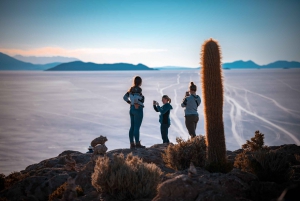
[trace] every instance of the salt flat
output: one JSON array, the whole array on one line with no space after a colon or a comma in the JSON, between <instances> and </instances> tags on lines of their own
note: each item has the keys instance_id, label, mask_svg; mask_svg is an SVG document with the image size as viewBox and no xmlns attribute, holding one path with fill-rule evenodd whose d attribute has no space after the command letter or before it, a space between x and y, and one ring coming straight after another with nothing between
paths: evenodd
<instances>
[{"instance_id":1,"label":"salt flat","mask_svg":"<svg viewBox=\"0 0 300 201\"><path fill-rule=\"evenodd\" d=\"M169 130L169 138L173 143L178 135L187 140L188 136L184 122L184 114L180 104L190 81L194 81L198 88L198 93L202 98L199 70L183 71L94 72L0 72L0 173L8 174L13 171L20 171L29 165L57 155L65 150L76 150L82 152L86 152L91 140L100 135L107 136L108 140L106 144L109 150L129 147L128 131L130 126L129 115L129 105L121 99L130 86L134 75L140 75L143 79L143 92L145 99L144 117L141 129L141 136L142 144L149 146L162 142L159 129L158 114L152 109L152 100L160 101L163 94L169 95L172 99L171 126ZM224 70L225 93L224 108L224 119L227 150L236 150L258 130L265 134L265 144L270 145L277 145L294 143L300 145L300 79L300 69L274 69L260 70ZM204 126L203 103L199 108L200 118L196 133L205 135Z\"/></svg>"}]
</instances>

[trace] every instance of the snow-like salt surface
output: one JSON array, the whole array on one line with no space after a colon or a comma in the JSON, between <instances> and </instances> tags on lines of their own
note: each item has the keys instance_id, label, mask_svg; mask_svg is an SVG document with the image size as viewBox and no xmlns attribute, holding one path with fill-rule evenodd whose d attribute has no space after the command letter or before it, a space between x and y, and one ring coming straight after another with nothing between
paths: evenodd
<instances>
[{"instance_id":1,"label":"snow-like salt surface","mask_svg":"<svg viewBox=\"0 0 300 201\"><path fill-rule=\"evenodd\" d=\"M0 173L8 174L13 171L20 171L29 165L51 157L55 157L64 150L75 150L86 153L89 142L100 135L107 136L108 140L106 144L109 150L129 147L128 131L130 126L129 115L129 105L121 99L130 86L134 75L140 75L143 79L143 93L145 97L144 119L141 128L141 136L142 144L149 146L162 142L159 129L158 114L152 109L152 100L161 101L161 95L166 94L172 98L171 126L169 130L169 138L173 143L178 135L187 140L188 136L184 121L184 114L180 104L190 81L194 81L198 87L198 93L201 97L200 74L199 70L185 71L94 72L0 72ZM265 134L265 144L270 145L277 145L294 143L300 145L300 79L300 69L273 69L271 70L224 70L224 77L225 84L224 117L227 150L237 150L248 139L254 136L254 131L259 130ZM200 118L197 129L197 134L205 134L204 126L203 103L199 108Z\"/></svg>"}]
</instances>

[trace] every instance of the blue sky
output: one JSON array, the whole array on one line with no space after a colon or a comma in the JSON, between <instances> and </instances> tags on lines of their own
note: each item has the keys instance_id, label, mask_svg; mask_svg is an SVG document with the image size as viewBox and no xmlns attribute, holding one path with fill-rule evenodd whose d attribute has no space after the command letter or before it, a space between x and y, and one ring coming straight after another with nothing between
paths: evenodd
<instances>
[{"instance_id":1,"label":"blue sky","mask_svg":"<svg viewBox=\"0 0 300 201\"><path fill-rule=\"evenodd\" d=\"M211 37L219 41L222 49L223 62L231 62L237 60L252 60L259 64L266 64L277 60L300 61L300 1L296 0L279 1L271 0L258 1L254 0L203 1L151 0L99 0L95 1L61 0L46 1L0 0L0 52L12 55L21 54L25 56L33 55L38 56L63 56L76 57L84 61L89 61L99 63L107 63L124 62L137 64L142 63L151 67L165 66L169 65L195 67L199 66L201 44L207 39Z\"/></svg>"}]
</instances>

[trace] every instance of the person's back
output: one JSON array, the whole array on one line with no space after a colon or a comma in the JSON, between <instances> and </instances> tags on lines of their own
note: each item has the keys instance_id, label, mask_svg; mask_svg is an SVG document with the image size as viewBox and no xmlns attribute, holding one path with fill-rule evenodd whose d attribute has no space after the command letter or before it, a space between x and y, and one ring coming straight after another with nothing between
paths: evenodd
<instances>
[{"instance_id":1,"label":"person's back","mask_svg":"<svg viewBox=\"0 0 300 201\"><path fill-rule=\"evenodd\" d=\"M128 92L124 95L123 99L126 101L129 97L130 103L131 105L138 104L142 106L144 106L143 101L144 103L144 96L142 94L142 90L140 87L136 86L133 86L135 87L131 87Z\"/></svg>"},{"instance_id":2,"label":"person's back","mask_svg":"<svg viewBox=\"0 0 300 201\"><path fill-rule=\"evenodd\" d=\"M181 106L185 108L184 110L185 114L185 122L187 129L189 133L192 138L196 136L195 129L196 131L197 124L199 120L198 112L197 109L201 102L200 96L196 95L197 87L193 82L191 82L189 88L189 92L186 93L186 95L183 100Z\"/></svg>"},{"instance_id":3,"label":"person's back","mask_svg":"<svg viewBox=\"0 0 300 201\"><path fill-rule=\"evenodd\" d=\"M197 112L198 106L199 106L201 102L201 98L197 95L193 94L189 94L191 95L185 97L181 105L183 107L184 107L185 116L192 115L198 115L198 110Z\"/></svg>"}]
</instances>

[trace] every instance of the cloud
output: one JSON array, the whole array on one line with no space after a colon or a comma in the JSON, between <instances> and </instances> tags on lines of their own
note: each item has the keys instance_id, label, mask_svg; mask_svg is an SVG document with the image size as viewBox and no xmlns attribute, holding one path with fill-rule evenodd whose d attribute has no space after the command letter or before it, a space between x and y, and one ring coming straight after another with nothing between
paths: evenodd
<instances>
[{"instance_id":1,"label":"cloud","mask_svg":"<svg viewBox=\"0 0 300 201\"><path fill-rule=\"evenodd\" d=\"M126 55L141 54L150 53L165 52L168 50L164 49L159 49L137 48L88 48L70 49L66 49L58 47L41 47L43 48L30 49L26 50L16 49L8 49L0 48L0 52L13 56L15 55L30 56L57 56L76 57L78 58L83 57L89 55Z\"/></svg>"}]
</instances>

